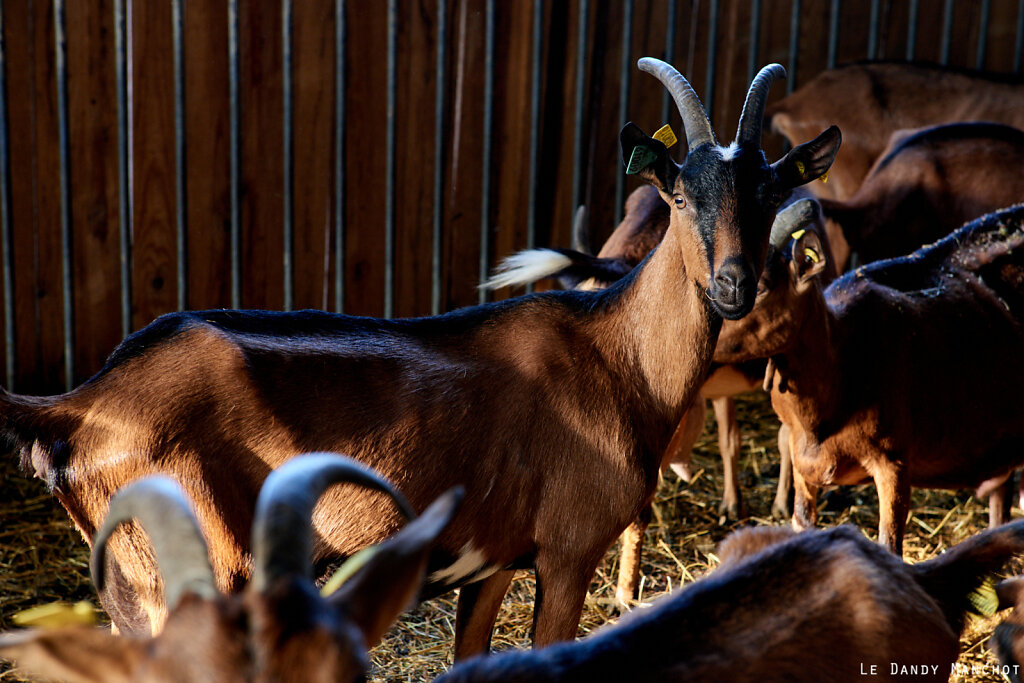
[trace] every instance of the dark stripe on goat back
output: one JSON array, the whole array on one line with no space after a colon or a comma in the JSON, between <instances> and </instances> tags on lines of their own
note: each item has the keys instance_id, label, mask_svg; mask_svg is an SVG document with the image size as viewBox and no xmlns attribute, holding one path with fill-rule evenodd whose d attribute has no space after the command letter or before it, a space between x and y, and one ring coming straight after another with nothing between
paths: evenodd
<instances>
[{"instance_id":1,"label":"dark stripe on goat back","mask_svg":"<svg viewBox=\"0 0 1024 683\"><path fill-rule=\"evenodd\" d=\"M886 167L902 152L915 147L954 141L998 141L1017 146L1024 147L1024 132L1014 127L998 123L983 121L973 121L944 124L923 129L901 140L875 167L875 173Z\"/></svg>"},{"instance_id":2,"label":"dark stripe on goat back","mask_svg":"<svg viewBox=\"0 0 1024 683\"><path fill-rule=\"evenodd\" d=\"M158 318L151 324L127 337L112 353L99 373L88 381L92 382L116 367L176 337L183 331L194 326L210 325L229 334L258 335L281 337L318 337L345 336L355 340L361 335L390 334L398 336L439 337L463 334L518 310L536 306L538 311L551 306L583 315L613 304L633 279L634 270L607 289L596 291L551 291L459 309L439 316L401 319L384 319L336 314L318 310L303 310L291 312L223 309L169 313Z\"/></svg>"},{"instance_id":3,"label":"dark stripe on goat back","mask_svg":"<svg viewBox=\"0 0 1024 683\"><path fill-rule=\"evenodd\" d=\"M842 290L852 291L861 283L872 282L902 292L919 291L941 285L942 266L947 265L952 269L967 269L977 272L989 264L1024 266L1024 249L1017 248L1024 240L1024 204L1019 204L973 220L943 238L908 255L874 262L847 273L836 280L826 291L827 296L837 295ZM1001 257L996 256L1005 247L1009 250ZM1018 296L1023 290L1018 283Z\"/></svg>"}]
</instances>

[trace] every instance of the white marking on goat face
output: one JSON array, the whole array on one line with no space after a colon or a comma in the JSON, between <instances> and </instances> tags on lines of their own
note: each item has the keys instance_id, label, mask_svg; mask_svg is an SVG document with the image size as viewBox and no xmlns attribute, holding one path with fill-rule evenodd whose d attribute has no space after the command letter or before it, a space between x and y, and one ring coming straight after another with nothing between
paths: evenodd
<instances>
[{"instance_id":1,"label":"white marking on goat face","mask_svg":"<svg viewBox=\"0 0 1024 683\"><path fill-rule=\"evenodd\" d=\"M715 149L720 153L723 161L729 161L733 159L739 151L738 143L734 141L727 147L723 147L719 146Z\"/></svg>"},{"instance_id":2,"label":"white marking on goat face","mask_svg":"<svg viewBox=\"0 0 1024 683\"><path fill-rule=\"evenodd\" d=\"M451 585L461 582L467 578L472 577L473 581L482 580L497 571L499 567L495 565L488 566L482 551L478 549L474 549L471 544L466 544L462 549L458 558L452 565L444 569L433 572L428 578L429 582Z\"/></svg>"}]
</instances>

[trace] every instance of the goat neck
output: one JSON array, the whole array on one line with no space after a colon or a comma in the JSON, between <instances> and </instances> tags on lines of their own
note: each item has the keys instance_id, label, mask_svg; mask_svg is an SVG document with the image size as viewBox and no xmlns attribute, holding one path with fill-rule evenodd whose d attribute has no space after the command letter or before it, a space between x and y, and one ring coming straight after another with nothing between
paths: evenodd
<instances>
[{"instance_id":1,"label":"goat neck","mask_svg":"<svg viewBox=\"0 0 1024 683\"><path fill-rule=\"evenodd\" d=\"M634 273L604 293L615 300L606 313L595 322L597 342L610 364L624 374L634 374L635 418L645 423L655 419L674 425L701 385L709 368L722 320L714 311L710 301L695 275L701 264L695 244L687 244L687 236L673 226L668 231L663 241ZM667 442L650 446L663 450ZM671 428L655 430L670 433Z\"/></svg>"}]
</instances>

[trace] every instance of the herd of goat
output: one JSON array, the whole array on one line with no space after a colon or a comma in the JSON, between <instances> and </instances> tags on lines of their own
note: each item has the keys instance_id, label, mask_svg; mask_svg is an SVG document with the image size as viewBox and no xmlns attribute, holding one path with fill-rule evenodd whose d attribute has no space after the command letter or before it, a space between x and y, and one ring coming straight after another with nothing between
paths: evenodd
<instances>
[{"instance_id":1,"label":"herd of goat","mask_svg":"<svg viewBox=\"0 0 1024 683\"><path fill-rule=\"evenodd\" d=\"M859 64L826 72L765 111L768 90L785 72L778 64L762 68L748 90L734 141L720 145L695 91L671 65L645 57L638 64L668 88L682 119L688 153L679 165L662 142L629 122L619 135L627 171L648 182L629 197L623 221L595 256L579 228L572 249L537 249L510 256L487 286L501 287L555 276L565 288L418 319L382 320L318 312L192 311L166 315L124 340L97 375L66 395L33 398L0 391L0 427L26 470L47 483L93 550L92 577L115 632L73 626L0 635L0 656L38 674L63 680L360 680L369 673L367 653L408 604L459 588L451 681L750 680L820 681L896 675L946 680L974 594L1024 548L1024 520L1007 524L1013 471L1024 464L1024 205L1024 86L987 75L911 64ZM627 603L636 591L642 541L659 477L669 466L686 479L708 399L713 401L725 474L721 515L735 519L744 513L737 472L740 441L733 398L763 386L780 421L780 482L772 512L795 527L744 528L728 536L717 552L721 565L694 583L580 640L574 640L588 587L604 552L623 534L617 598ZM900 554L912 487L973 488L990 497L990 528L927 562L905 564ZM487 655L497 612L516 569L535 570L534 650ZM851 527L814 531L820 489L868 481L879 491L878 544ZM989 642L1007 676L1019 682L1024 661L1024 579L1010 577L996 587L1000 608L1011 608ZM760 148L764 120L795 146L771 165ZM343 561L341 586L325 597L318 587Z\"/></svg>"}]
</instances>

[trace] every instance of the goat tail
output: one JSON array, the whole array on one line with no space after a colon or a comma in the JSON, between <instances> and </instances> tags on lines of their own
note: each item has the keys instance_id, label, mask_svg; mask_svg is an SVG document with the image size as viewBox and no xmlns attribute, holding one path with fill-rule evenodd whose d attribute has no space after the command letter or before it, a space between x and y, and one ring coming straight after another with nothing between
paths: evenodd
<instances>
[{"instance_id":1,"label":"goat tail","mask_svg":"<svg viewBox=\"0 0 1024 683\"><path fill-rule=\"evenodd\" d=\"M60 417L51 410L55 403L54 397L25 396L12 393L0 386L0 454L18 455L21 469L27 473L33 474L53 485L53 456L55 452L62 454L67 450L68 416Z\"/></svg>"},{"instance_id":2,"label":"goat tail","mask_svg":"<svg viewBox=\"0 0 1024 683\"><path fill-rule=\"evenodd\" d=\"M557 277L563 287L570 288L582 281L592 278L603 283L610 283L620 279L632 269L623 259L595 257L575 250L558 248L540 248L521 251L508 257L501 262L490 279L483 283L479 288L492 290L507 286L524 286L545 278Z\"/></svg>"},{"instance_id":3,"label":"goat tail","mask_svg":"<svg viewBox=\"0 0 1024 683\"><path fill-rule=\"evenodd\" d=\"M961 633L965 615L970 611L976 611L973 606L972 594L983 585L989 575L1003 567L1010 559L1024 552L1024 520L1018 520L1003 526L985 531L951 548L936 558L911 566L918 582L939 605L955 633Z\"/></svg>"}]
</instances>

